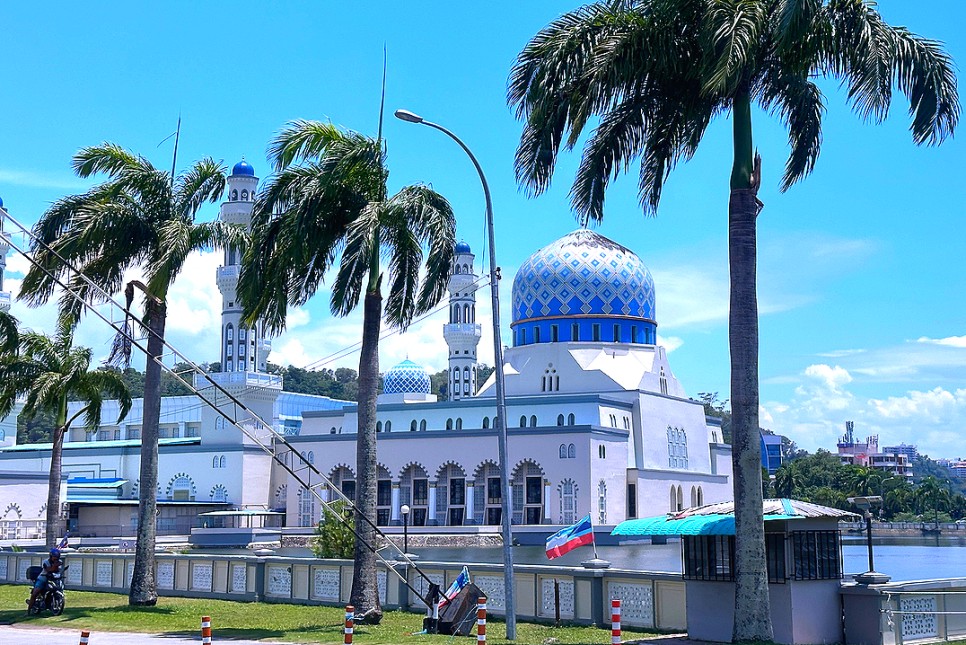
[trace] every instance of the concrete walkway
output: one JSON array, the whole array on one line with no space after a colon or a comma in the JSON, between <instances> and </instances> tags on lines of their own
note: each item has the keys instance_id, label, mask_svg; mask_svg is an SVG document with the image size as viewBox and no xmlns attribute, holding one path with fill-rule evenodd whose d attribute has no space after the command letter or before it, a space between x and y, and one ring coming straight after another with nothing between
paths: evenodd
<instances>
[{"instance_id":1,"label":"concrete walkway","mask_svg":"<svg viewBox=\"0 0 966 645\"><path fill-rule=\"evenodd\" d=\"M78 645L80 638L80 629L71 629L25 626L0 626L0 643L22 645ZM201 642L200 633L195 637L190 637L118 632L91 632L88 645L197 645ZM233 645L266 645L265 641L219 639L223 642L229 642Z\"/></svg>"}]
</instances>

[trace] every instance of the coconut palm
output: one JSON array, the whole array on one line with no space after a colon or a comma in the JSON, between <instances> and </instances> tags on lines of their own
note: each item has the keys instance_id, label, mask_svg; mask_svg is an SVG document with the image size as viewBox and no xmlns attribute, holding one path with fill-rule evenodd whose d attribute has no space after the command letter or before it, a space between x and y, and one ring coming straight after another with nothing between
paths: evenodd
<instances>
[{"instance_id":1,"label":"coconut palm","mask_svg":"<svg viewBox=\"0 0 966 645\"><path fill-rule=\"evenodd\" d=\"M129 412L132 402L128 389L118 374L112 371L90 370L92 351L87 347L73 347L73 328L69 320L61 317L54 337L34 332L20 334L18 340L19 350L4 351L0 357L0 418L9 415L19 397L24 399L21 415L28 419L43 413L51 413L56 420L52 435L48 496L46 510L46 546L53 547L62 533L60 508L61 504L62 451L65 436L74 422L83 415L86 428L95 429L100 425L102 404L105 397L117 399L119 403L118 424ZM68 418L68 400L82 401L84 405ZM12 336L4 334L5 339Z\"/></svg>"},{"instance_id":2,"label":"coconut palm","mask_svg":"<svg viewBox=\"0 0 966 645\"><path fill-rule=\"evenodd\" d=\"M948 481L943 481L933 476L928 476L922 480L915 490L915 497L917 509L919 513L924 513L928 510L932 510L934 515L934 521L937 528L939 523L939 510L948 510L951 500Z\"/></svg>"},{"instance_id":3,"label":"coconut palm","mask_svg":"<svg viewBox=\"0 0 966 645\"><path fill-rule=\"evenodd\" d=\"M218 244L244 245L244 234L241 229L218 222L196 223L195 218L203 203L219 201L226 182L223 165L207 157L176 178L142 157L110 143L80 150L73 158L73 170L83 178L105 173L107 180L82 194L67 197L55 202L34 227L36 237L31 246L36 264L24 278L20 295L32 305L44 304L54 293L58 280L64 281L87 302L100 300L98 291L66 266L59 257L76 266L94 284L114 295L124 287L124 274L129 269L142 269L148 282L131 281L125 289L130 309L135 286L144 292L148 359L146 363L141 444L138 525L136 556L129 601L133 605L154 605L157 600L154 565L161 367L168 290L191 252ZM84 308L71 294L63 293L60 302L62 314L76 320ZM130 345L122 343L122 349L129 355Z\"/></svg>"},{"instance_id":4,"label":"coconut palm","mask_svg":"<svg viewBox=\"0 0 966 645\"><path fill-rule=\"evenodd\" d=\"M736 640L771 640L761 506L759 443L758 327L756 289L756 219L763 206L757 196L761 175L752 137L752 105L779 116L787 127L791 151L781 184L783 191L810 173L819 155L825 102L816 77L829 77L843 81L853 108L864 118L880 121L887 116L894 86L907 95L911 106L913 140L918 144L938 144L953 132L958 120L959 104L953 64L941 45L885 23L872 3L864 0L616 0L588 5L563 15L538 33L521 52L511 73L508 97L525 125L516 157L517 180L533 195L548 189L560 150L575 147L590 122L597 126L587 139L570 197L580 221L601 221L608 183L640 158L639 197L645 214L656 213L665 179L677 163L693 156L709 124L718 116L732 115L734 151L729 199L731 396L736 514Z\"/></svg>"},{"instance_id":5,"label":"coconut palm","mask_svg":"<svg viewBox=\"0 0 966 645\"><path fill-rule=\"evenodd\" d=\"M354 566L350 603L377 621L381 614L376 582L375 555L367 546L374 544L375 531L367 520L376 516L376 399L379 375L378 342L383 314L389 325L405 328L414 317L434 307L445 293L455 245L455 219L448 200L424 185L406 186L389 198L386 184L388 176L384 144L379 136L375 139L325 123L304 120L292 122L273 140L269 151L277 172L266 185L258 199L252 219L251 245L243 263L238 290L249 324L260 320L273 332L284 330L288 305L303 305L314 295L330 270L335 271L329 307L336 316L346 316L363 300L362 344L359 366L359 388L356 498ZM383 313L382 286L384 271L381 260L388 268L388 295Z\"/></svg>"}]
</instances>

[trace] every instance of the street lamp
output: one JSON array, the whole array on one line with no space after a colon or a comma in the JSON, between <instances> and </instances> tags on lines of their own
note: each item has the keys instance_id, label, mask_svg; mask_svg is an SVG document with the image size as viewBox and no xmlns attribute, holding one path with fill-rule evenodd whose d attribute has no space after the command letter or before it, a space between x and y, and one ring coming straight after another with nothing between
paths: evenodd
<instances>
[{"instance_id":1,"label":"street lamp","mask_svg":"<svg viewBox=\"0 0 966 645\"><path fill-rule=\"evenodd\" d=\"M401 505L400 511L403 517L404 527L404 538L403 553L408 555L408 518L410 511L410 507L407 505Z\"/></svg>"},{"instance_id":2,"label":"street lamp","mask_svg":"<svg viewBox=\"0 0 966 645\"><path fill-rule=\"evenodd\" d=\"M861 497L849 497L848 501L863 511L863 515L866 521L869 570L867 572L860 574L854 576L855 581L861 584L880 584L890 581L890 576L875 571L873 555L872 530L872 509L874 505L881 504L883 498L880 496L863 496Z\"/></svg>"},{"instance_id":3,"label":"street lamp","mask_svg":"<svg viewBox=\"0 0 966 645\"><path fill-rule=\"evenodd\" d=\"M455 141L468 156L477 171L482 184L485 199L488 241L495 371L496 411L494 426L497 430L501 480L502 531L506 617L506 639L515 641L516 631L514 592L511 524L512 512L510 504L507 441L505 387L499 301L499 272L496 262L492 202L489 188L483 171L477 159L464 142L447 128L426 120L410 111L399 109L394 114L399 119L410 123L421 124L440 131Z\"/></svg>"}]
</instances>

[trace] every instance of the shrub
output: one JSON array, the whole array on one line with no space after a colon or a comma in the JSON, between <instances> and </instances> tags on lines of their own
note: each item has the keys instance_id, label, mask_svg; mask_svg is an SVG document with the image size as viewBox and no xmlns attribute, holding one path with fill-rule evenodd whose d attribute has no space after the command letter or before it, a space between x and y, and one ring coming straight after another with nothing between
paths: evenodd
<instances>
[{"instance_id":1,"label":"shrub","mask_svg":"<svg viewBox=\"0 0 966 645\"><path fill-rule=\"evenodd\" d=\"M315 534L309 545L316 557L323 558L336 558L351 559L353 555L355 538L351 530L352 514L345 502L340 500L329 504L331 511L323 509L323 516L315 529Z\"/></svg>"}]
</instances>

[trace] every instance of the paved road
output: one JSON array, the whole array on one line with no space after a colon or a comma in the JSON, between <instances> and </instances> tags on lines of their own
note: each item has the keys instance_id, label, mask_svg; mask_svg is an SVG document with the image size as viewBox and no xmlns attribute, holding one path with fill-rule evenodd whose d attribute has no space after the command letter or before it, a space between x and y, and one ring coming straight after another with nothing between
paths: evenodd
<instances>
[{"instance_id":1,"label":"paved road","mask_svg":"<svg viewBox=\"0 0 966 645\"><path fill-rule=\"evenodd\" d=\"M79 645L80 629L67 629L42 627L0 626L0 643L22 645ZM89 645L200 645L200 634L194 638L159 635L137 634L117 632L92 632L89 639ZM222 638L221 642L229 642L233 645L266 645L265 642L246 640L234 640L228 641Z\"/></svg>"}]
</instances>

